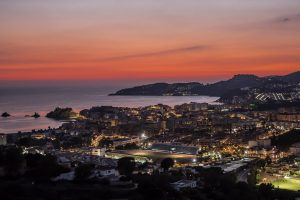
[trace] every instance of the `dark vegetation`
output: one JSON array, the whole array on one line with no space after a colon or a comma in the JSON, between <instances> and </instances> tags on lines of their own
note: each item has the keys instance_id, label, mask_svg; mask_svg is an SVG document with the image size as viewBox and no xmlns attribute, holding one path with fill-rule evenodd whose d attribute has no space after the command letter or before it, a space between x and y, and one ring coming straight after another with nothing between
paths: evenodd
<instances>
[{"instance_id":1,"label":"dark vegetation","mask_svg":"<svg viewBox=\"0 0 300 200\"><path fill-rule=\"evenodd\" d=\"M62 173L69 171L68 169L62 166L58 165L55 157L51 155L31 154L22 154L22 149L15 147L1 147L0 160L0 166L3 170L3 176L9 179L14 179L21 176L29 180L50 180L50 178L57 176Z\"/></svg>"},{"instance_id":2,"label":"dark vegetation","mask_svg":"<svg viewBox=\"0 0 300 200\"><path fill-rule=\"evenodd\" d=\"M93 165L91 164L81 164L83 165L79 165L75 170L75 180L78 181L82 181L86 180L90 177L92 173Z\"/></svg>"},{"instance_id":3,"label":"dark vegetation","mask_svg":"<svg viewBox=\"0 0 300 200\"><path fill-rule=\"evenodd\" d=\"M164 171L168 171L171 167L173 167L175 163L173 159L171 158L166 158L162 160L161 164L161 168L165 169L164 170Z\"/></svg>"},{"instance_id":4,"label":"dark vegetation","mask_svg":"<svg viewBox=\"0 0 300 200\"><path fill-rule=\"evenodd\" d=\"M81 164L75 170L75 181L64 181L54 182L50 179L62 173L67 172L70 170L57 164L56 158L50 155L30 154L23 154L19 148L13 147L1 147L0 156L0 169L4 172L0 176L0 193L1 199L10 200L71 200L119 199L144 200L156 199L160 200L167 199L176 199L183 200L187 199L222 200L243 199L250 200L294 199L300 193L275 189L271 184L263 184L256 186L255 184L237 183L234 174L224 174L220 168L208 168L196 167L197 174L185 172L185 176L198 180L196 188L183 189L182 191L178 191L173 188L171 183L175 182L183 178L183 172L180 170L171 170L160 173L156 171L151 175L147 174L132 174L133 170L137 167L133 158L127 157L119 159L118 166L120 171L125 177L124 181L127 182L131 180L138 185L137 187L127 186L118 187L111 186L107 180L92 180L88 179L94 166L89 164Z\"/></svg>"},{"instance_id":5,"label":"dark vegetation","mask_svg":"<svg viewBox=\"0 0 300 200\"><path fill-rule=\"evenodd\" d=\"M253 110L264 111L273 110L277 110L281 108L295 108L300 106L300 102L299 101L297 102L289 102L283 101L285 102L279 102L281 101L277 102L269 101L270 102L262 103L258 103L253 105Z\"/></svg>"},{"instance_id":6,"label":"dark vegetation","mask_svg":"<svg viewBox=\"0 0 300 200\"><path fill-rule=\"evenodd\" d=\"M99 141L99 147L106 147L107 148L113 145L113 141L109 138L104 137L104 138Z\"/></svg>"},{"instance_id":7,"label":"dark vegetation","mask_svg":"<svg viewBox=\"0 0 300 200\"><path fill-rule=\"evenodd\" d=\"M118 169L121 175L125 175L127 177L131 177L133 172L135 168L136 162L135 164L134 158L130 157L123 157L118 160Z\"/></svg>"},{"instance_id":8,"label":"dark vegetation","mask_svg":"<svg viewBox=\"0 0 300 200\"><path fill-rule=\"evenodd\" d=\"M139 149L139 146L135 143L126 143L128 144L116 146L115 149L118 150L130 150Z\"/></svg>"},{"instance_id":9,"label":"dark vegetation","mask_svg":"<svg viewBox=\"0 0 300 200\"><path fill-rule=\"evenodd\" d=\"M278 148L284 150L286 150L293 144L300 142L300 130L296 130L296 129L282 135L277 136L272 138L271 143Z\"/></svg>"},{"instance_id":10,"label":"dark vegetation","mask_svg":"<svg viewBox=\"0 0 300 200\"><path fill-rule=\"evenodd\" d=\"M73 108L62 108L56 107L54 111L49 112L46 116L48 118L50 118L60 120L64 120L69 119L76 116L76 113L71 109Z\"/></svg>"}]
</instances>

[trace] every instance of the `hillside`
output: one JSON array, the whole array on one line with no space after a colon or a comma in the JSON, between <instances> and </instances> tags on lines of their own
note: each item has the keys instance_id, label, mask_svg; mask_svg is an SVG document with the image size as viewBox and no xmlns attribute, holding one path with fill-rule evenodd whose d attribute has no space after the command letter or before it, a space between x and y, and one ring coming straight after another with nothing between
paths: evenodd
<instances>
[{"instance_id":1,"label":"hillside","mask_svg":"<svg viewBox=\"0 0 300 200\"><path fill-rule=\"evenodd\" d=\"M200 83L195 82L189 83L176 83L172 84L164 83L158 83L146 85L139 86L120 90L115 93L110 95L132 95L155 96L162 96L166 95L173 96L189 96L201 95L216 96L220 97L225 96L231 96L235 93L239 94L243 88L263 88L270 85L274 85L279 83L283 84L285 83L292 84L296 84L300 83L300 72L296 72L283 76L276 76L260 77L253 75L247 75L239 74L228 80L205 85Z\"/></svg>"}]
</instances>

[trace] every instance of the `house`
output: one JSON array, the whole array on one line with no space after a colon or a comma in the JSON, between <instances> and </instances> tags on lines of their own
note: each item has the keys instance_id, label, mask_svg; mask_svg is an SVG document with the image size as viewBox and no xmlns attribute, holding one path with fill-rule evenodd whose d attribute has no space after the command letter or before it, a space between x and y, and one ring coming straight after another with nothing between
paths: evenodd
<instances>
[{"instance_id":1,"label":"house","mask_svg":"<svg viewBox=\"0 0 300 200\"><path fill-rule=\"evenodd\" d=\"M105 156L106 148L93 148L91 153L92 155L104 157Z\"/></svg>"},{"instance_id":2,"label":"house","mask_svg":"<svg viewBox=\"0 0 300 200\"><path fill-rule=\"evenodd\" d=\"M56 177L51 180L56 181L65 180L70 181L74 180L75 174L75 172L74 171L70 171L72 172L63 173Z\"/></svg>"},{"instance_id":3,"label":"house","mask_svg":"<svg viewBox=\"0 0 300 200\"><path fill-rule=\"evenodd\" d=\"M299 154L300 152L300 143L297 143L293 144L290 148L290 152L295 155L295 154Z\"/></svg>"},{"instance_id":4,"label":"house","mask_svg":"<svg viewBox=\"0 0 300 200\"><path fill-rule=\"evenodd\" d=\"M173 188L179 191L180 190L184 188L193 188L197 187L197 182L194 180L181 180L176 182L175 182L171 184Z\"/></svg>"},{"instance_id":5,"label":"house","mask_svg":"<svg viewBox=\"0 0 300 200\"><path fill-rule=\"evenodd\" d=\"M7 145L7 138L6 134L4 134L0 133L0 145Z\"/></svg>"},{"instance_id":6,"label":"house","mask_svg":"<svg viewBox=\"0 0 300 200\"><path fill-rule=\"evenodd\" d=\"M100 166L95 170L94 171L94 176L97 177L102 177L115 176L119 176L119 174L118 170L115 169L115 168L107 166Z\"/></svg>"},{"instance_id":7,"label":"house","mask_svg":"<svg viewBox=\"0 0 300 200\"><path fill-rule=\"evenodd\" d=\"M71 160L66 157L62 156L60 156L57 158L58 164L62 165L66 167L71 167Z\"/></svg>"}]
</instances>

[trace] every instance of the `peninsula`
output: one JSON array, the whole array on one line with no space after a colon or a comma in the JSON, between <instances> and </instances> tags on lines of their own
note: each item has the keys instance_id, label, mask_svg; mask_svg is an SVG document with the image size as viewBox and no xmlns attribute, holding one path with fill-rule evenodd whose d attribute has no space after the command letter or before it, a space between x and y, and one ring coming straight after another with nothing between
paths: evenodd
<instances>
[{"instance_id":1,"label":"peninsula","mask_svg":"<svg viewBox=\"0 0 300 200\"><path fill-rule=\"evenodd\" d=\"M184 83L175 83L171 84L167 83L157 83L129 88L123 89L109 95L120 95L128 96L132 95L143 96L203 96L201 95L210 96L215 96L220 97L219 101L225 101L232 100L235 96L239 97L243 97L248 96L255 91L263 93L286 93L295 90L298 86L300 82L300 71L286 75L282 76L274 76L260 77L255 75L247 74L242 74L236 75L231 79L210 84L204 84L196 82Z\"/></svg>"}]
</instances>

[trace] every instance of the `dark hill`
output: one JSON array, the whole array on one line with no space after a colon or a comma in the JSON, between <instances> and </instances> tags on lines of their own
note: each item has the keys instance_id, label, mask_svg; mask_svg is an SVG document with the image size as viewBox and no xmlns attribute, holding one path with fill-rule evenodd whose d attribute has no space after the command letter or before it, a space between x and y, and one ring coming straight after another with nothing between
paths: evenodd
<instances>
[{"instance_id":1,"label":"dark hill","mask_svg":"<svg viewBox=\"0 0 300 200\"><path fill-rule=\"evenodd\" d=\"M190 91L197 87L203 87L203 85L199 83L176 83L172 84L164 83L156 83L154 84L144 85L126 89L119 90L114 94L110 94L113 95L134 95L153 96L158 96L167 95L171 92L173 96L183 96L182 91Z\"/></svg>"},{"instance_id":2,"label":"dark hill","mask_svg":"<svg viewBox=\"0 0 300 200\"><path fill-rule=\"evenodd\" d=\"M256 87L264 83L264 78L260 78L256 76L252 75L235 75L233 78L226 81L222 81L212 84L208 85L198 90L198 95L206 95L217 96L221 96L231 91L235 91L235 90L247 87Z\"/></svg>"},{"instance_id":3,"label":"dark hill","mask_svg":"<svg viewBox=\"0 0 300 200\"><path fill-rule=\"evenodd\" d=\"M283 81L296 83L300 83L300 71L298 71L293 73L292 73L285 76L282 76L281 78Z\"/></svg>"},{"instance_id":4,"label":"dark hill","mask_svg":"<svg viewBox=\"0 0 300 200\"><path fill-rule=\"evenodd\" d=\"M146 85L125 89L120 90L115 93L110 95L133 95L156 96L161 96L165 95L176 96L200 95L219 96L219 97L241 91L241 89L246 88L263 87L277 83L289 83L296 84L300 83L300 72L295 72L284 76L277 76L259 77L254 75L246 74L242 74L236 75L232 78L225 81L221 81L211 84L204 85L200 83L195 82L189 83L176 83L172 84L164 83L158 83Z\"/></svg>"}]
</instances>

